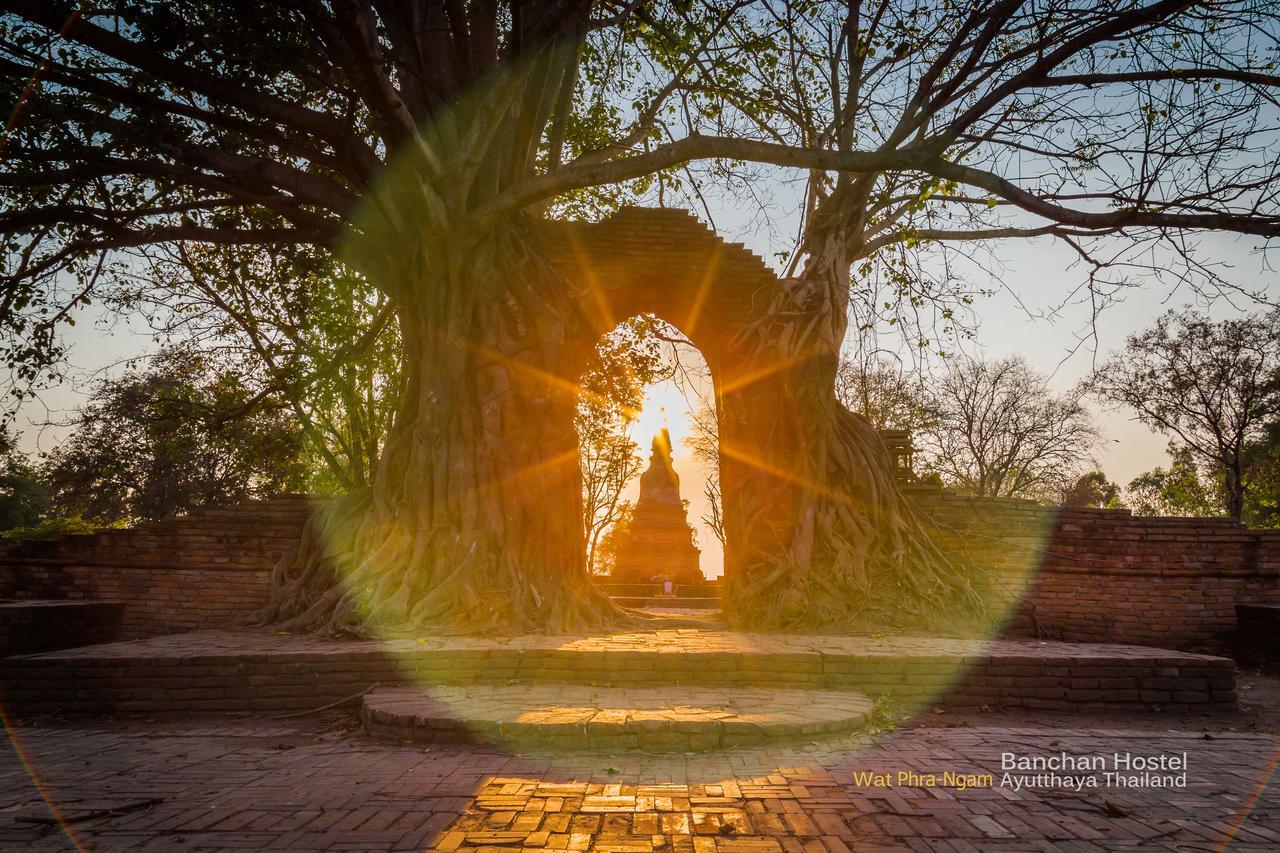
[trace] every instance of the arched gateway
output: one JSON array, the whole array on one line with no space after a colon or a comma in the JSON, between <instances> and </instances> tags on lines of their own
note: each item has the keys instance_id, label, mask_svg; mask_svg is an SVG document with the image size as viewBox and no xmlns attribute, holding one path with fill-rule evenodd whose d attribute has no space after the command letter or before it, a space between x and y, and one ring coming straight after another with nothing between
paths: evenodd
<instances>
[{"instance_id":1,"label":"arched gateway","mask_svg":"<svg viewBox=\"0 0 1280 853\"><path fill-rule=\"evenodd\" d=\"M812 284L798 279L780 280L759 257L740 244L729 243L685 210L626 208L601 223L544 222L536 226L536 245L553 269L575 293L573 300L581 307L580 326L570 337L575 351L567 366L568 378L582 375L598 338L635 314L652 314L682 331L704 356L712 376L718 420L725 535L725 579L730 608L760 594L771 596L774 605L801 621L810 596L780 575L779 565L808 567L819 561L842 560L849 575L834 582L867 589L866 564L887 499L883 491L893 485L854 472L892 469L883 445L870 426L834 403L834 378L844 326L844 295L811 294ZM825 415L839 420L838 428L859 455L849 475L834 483L825 439L813 442L813 423ZM813 550L831 547L832 538L816 529L822 524L846 527L837 537L846 554L820 554ZM814 581L831 586L832 580L815 574Z\"/></svg>"}]
</instances>

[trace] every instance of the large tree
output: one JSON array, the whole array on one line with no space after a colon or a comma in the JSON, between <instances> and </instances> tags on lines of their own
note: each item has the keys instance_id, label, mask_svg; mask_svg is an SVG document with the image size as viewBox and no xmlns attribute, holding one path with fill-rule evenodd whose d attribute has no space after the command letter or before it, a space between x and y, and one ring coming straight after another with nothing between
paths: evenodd
<instances>
[{"instance_id":1,"label":"large tree","mask_svg":"<svg viewBox=\"0 0 1280 853\"><path fill-rule=\"evenodd\" d=\"M1127 337L1126 347L1098 368L1089 385L1101 399L1132 409L1140 422L1171 438L1175 450L1184 449L1215 478L1222 480L1226 514L1239 519L1244 517L1248 482L1247 449L1260 440L1269 421L1280 412L1280 312L1217 322L1193 309L1167 312L1150 328Z\"/></svg>"},{"instance_id":2,"label":"large tree","mask_svg":"<svg viewBox=\"0 0 1280 853\"><path fill-rule=\"evenodd\" d=\"M925 545L872 428L837 403L833 391L852 272L916 304L939 296L921 248L1000 238L1059 237L1090 256L1087 241L1105 236L1183 247L1186 231L1218 228L1266 238L1280 234L1267 110L1274 102L1276 20L1262 0L1086 2L677 3L372 0L276 2L3 0L0 71L12 117L4 142L5 352L20 381L39 379L59 354L57 328L114 273L122 250L172 242L257 246L299 242L337 253L393 305L404 350L403 392L370 489L356 491L314 524L294 559L281 566L268 616L296 629L389 622L555 628L613 620L617 611L587 584L570 393L562 367L583 306L541 262L527 223L550 206L571 207L597 189L703 163L733 185L752 164L808 170L802 228L784 286L758 296L759 319L734 352L758 380L717 407L722 448L732 443L735 461L723 469L730 605L738 619L759 624L845 622L875 601L889 615L924 617L974 598L965 578ZM323 555L340 568L345 584L328 575Z\"/></svg>"}]
</instances>

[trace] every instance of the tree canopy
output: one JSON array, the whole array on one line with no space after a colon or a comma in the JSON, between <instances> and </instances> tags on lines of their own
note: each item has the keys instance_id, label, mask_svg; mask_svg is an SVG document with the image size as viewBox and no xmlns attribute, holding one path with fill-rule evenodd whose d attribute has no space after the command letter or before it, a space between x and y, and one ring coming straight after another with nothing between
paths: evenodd
<instances>
[{"instance_id":1,"label":"tree canopy","mask_svg":"<svg viewBox=\"0 0 1280 853\"><path fill-rule=\"evenodd\" d=\"M87 405L77 414L70 436L52 452L43 467L44 479L61 514L79 516L98 523L155 519L181 514L197 507L235 504L246 499L306 489L307 477L297 423L278 408L246 410L248 391L238 382L238 374L219 371L204 352L175 349L164 352L147 367L99 383Z\"/></svg>"},{"instance_id":2,"label":"tree canopy","mask_svg":"<svg viewBox=\"0 0 1280 853\"><path fill-rule=\"evenodd\" d=\"M1054 235L1085 252L1090 237L1120 233L1186 250L1178 235L1189 229L1223 229L1268 238L1280 233L1274 148L1277 27L1274 6L1261 0L938 4L892 0L870 3L422 3L406 0L311 3L7 0L0 26L0 85L13 115L4 137L5 294L0 306L6 360L23 381L39 379L60 354L57 332L109 277L121 250L182 240L217 245L309 244L333 248L388 164L409 152L429 165L416 190L428 210L481 224L509 211L699 162L716 163L731 182L743 163L795 167L810 176L797 258L812 256L818 230L843 234L846 259L879 258L886 285L920 299L921 275L907 273L920 247L1002 237ZM472 189L447 203L441 174ZM494 180L483 192L470 175Z\"/></svg>"},{"instance_id":3,"label":"tree canopy","mask_svg":"<svg viewBox=\"0 0 1280 853\"><path fill-rule=\"evenodd\" d=\"M7 427L0 427L0 533L16 528L32 526L39 521L49 505L49 493L33 465L17 450L14 437Z\"/></svg>"},{"instance_id":4,"label":"tree canopy","mask_svg":"<svg viewBox=\"0 0 1280 853\"><path fill-rule=\"evenodd\" d=\"M967 361L954 365L932 388L937 419L923 430L918 438L928 455L928 465L948 483L969 494L985 497L1024 497L1056 501L1079 476L1098 440L1098 431L1081 401L1081 389L1062 395L1052 393L1045 378L1031 369L1021 357L989 361Z\"/></svg>"},{"instance_id":5,"label":"tree canopy","mask_svg":"<svg viewBox=\"0 0 1280 853\"><path fill-rule=\"evenodd\" d=\"M1108 479L1102 471L1091 471L1082 475L1062 493L1061 504L1066 508L1122 508L1119 486Z\"/></svg>"},{"instance_id":6,"label":"tree canopy","mask_svg":"<svg viewBox=\"0 0 1280 853\"><path fill-rule=\"evenodd\" d=\"M1127 496L1134 512L1139 515L1159 516L1213 517L1225 514L1225 503L1221 490L1221 484L1203 476L1199 466L1189 448L1171 448L1169 468L1158 466L1135 477L1126 488Z\"/></svg>"}]
</instances>

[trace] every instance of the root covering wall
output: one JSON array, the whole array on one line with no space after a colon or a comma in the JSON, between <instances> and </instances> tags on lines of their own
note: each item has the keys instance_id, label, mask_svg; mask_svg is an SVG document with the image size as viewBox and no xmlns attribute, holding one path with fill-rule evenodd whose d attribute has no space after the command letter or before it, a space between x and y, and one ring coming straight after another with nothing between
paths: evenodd
<instances>
[{"instance_id":1,"label":"root covering wall","mask_svg":"<svg viewBox=\"0 0 1280 853\"><path fill-rule=\"evenodd\" d=\"M938 526L939 543L993 569L1022 603L1011 612L1006 635L1074 641L1129 643L1183 649L1226 649L1234 638L1237 604L1280 604L1280 531L1253 531L1224 519L1139 518L1118 510L1062 510L1014 500L979 500L922 488L912 496ZM211 510L135 528L6 545L0 552L0 599L97 599L124 603L123 636L142 637L201 628L233 627L266 599L269 571L298 537L311 500L295 495Z\"/></svg>"}]
</instances>

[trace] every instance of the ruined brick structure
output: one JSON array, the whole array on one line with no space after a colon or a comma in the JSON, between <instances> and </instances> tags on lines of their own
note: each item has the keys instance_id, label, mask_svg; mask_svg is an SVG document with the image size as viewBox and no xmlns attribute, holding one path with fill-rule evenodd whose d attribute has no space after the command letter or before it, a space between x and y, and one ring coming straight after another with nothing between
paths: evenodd
<instances>
[{"instance_id":1,"label":"ruined brick structure","mask_svg":"<svg viewBox=\"0 0 1280 853\"><path fill-rule=\"evenodd\" d=\"M699 567L700 552L693 542L694 532L687 519L686 507L681 499L679 477L673 468L671 439L668 430L663 429L653 440L649 466L641 476L639 496L627 531L619 545L611 580L620 583L637 583L659 578L682 584L702 582L704 578Z\"/></svg>"},{"instance_id":2,"label":"ruined brick structure","mask_svg":"<svg viewBox=\"0 0 1280 853\"><path fill-rule=\"evenodd\" d=\"M766 294L777 291L781 282L763 259L739 243L729 243L686 210L624 208L601 222L540 222L536 236L540 253L569 289L576 290L583 313L565 358L565 380L574 382L589 368L599 338L633 316L654 315L679 330L700 351L709 369L717 411L719 441L735 451L721 455L720 468L725 539L724 576L726 585L746 575L750 553L767 553L788 535L783 529L793 523L803 496L793 480L768 474L795 461L772 456L789 454L773 444L786 441L792 409L788 375L753 360L746 343L767 318Z\"/></svg>"},{"instance_id":3,"label":"ruined brick structure","mask_svg":"<svg viewBox=\"0 0 1280 853\"><path fill-rule=\"evenodd\" d=\"M1043 506L1025 500L967 498L938 489L917 489L914 500L938 526L937 541L948 551L965 553L979 565L991 568L1021 603L1011 614L1006 635L1084 642L1119 642L1187 649L1225 649L1233 643L1237 603L1280 603L1280 530L1250 530L1232 519L1135 517L1127 510L1071 509Z\"/></svg>"}]
</instances>

